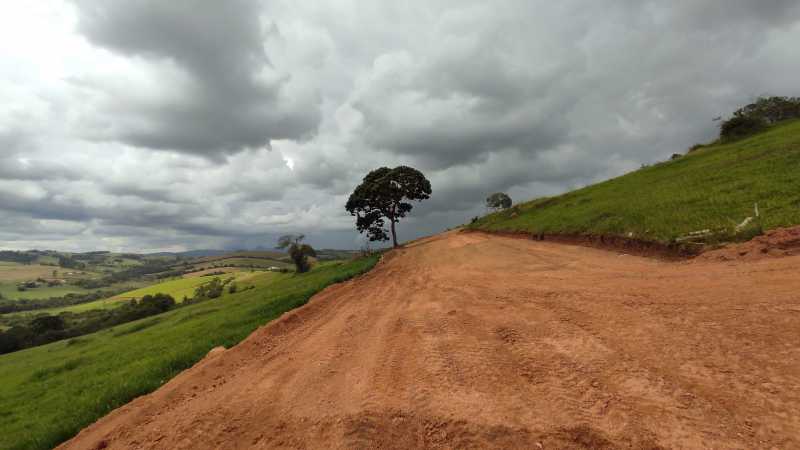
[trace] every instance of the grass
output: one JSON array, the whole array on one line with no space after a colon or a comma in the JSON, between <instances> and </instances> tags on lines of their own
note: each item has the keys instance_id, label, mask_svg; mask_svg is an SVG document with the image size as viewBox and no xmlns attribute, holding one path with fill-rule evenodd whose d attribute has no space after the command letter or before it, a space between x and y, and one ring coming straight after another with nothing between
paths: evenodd
<instances>
[{"instance_id":1,"label":"grass","mask_svg":"<svg viewBox=\"0 0 800 450\"><path fill-rule=\"evenodd\" d=\"M213 277L208 276L204 277L181 278L151 285L123 293L110 298L102 299L73 305L16 312L4 314L8 317L24 315L33 315L48 314L55 315L65 312L77 313L97 309L109 309L117 307L122 303L134 298L138 299L149 294L163 293L171 295L179 303L183 301L184 295L190 298L194 295L194 291L196 287L211 281ZM247 285L248 280L259 274L269 276L273 273L257 272L231 272L219 277L223 279L231 276L235 276L235 282L243 287Z\"/></svg>"},{"instance_id":2,"label":"grass","mask_svg":"<svg viewBox=\"0 0 800 450\"><path fill-rule=\"evenodd\" d=\"M201 285L210 282L214 277L209 276L205 277L197 277L181 278L156 284L135 290L120 294L109 300L118 300L122 299L127 300L134 298L138 299L146 295L152 295L158 293L162 293L170 295L178 302L182 301L184 296L191 298L196 288ZM232 276L238 278L242 273L231 272L224 275L220 275L219 278L224 279Z\"/></svg>"},{"instance_id":3,"label":"grass","mask_svg":"<svg viewBox=\"0 0 800 450\"><path fill-rule=\"evenodd\" d=\"M800 224L800 182L798 178L800 163L800 119L776 126L761 134L736 142L706 146L679 159L644 168L617 178L554 197L536 199L479 219L467 228L491 231L518 231L536 233L608 235L634 237L645 240L669 243L694 231L709 229L717 231L720 238L744 241L759 231ZM761 215L756 228L736 235L732 231L736 224L753 215L756 202Z\"/></svg>"},{"instance_id":4,"label":"grass","mask_svg":"<svg viewBox=\"0 0 800 450\"><path fill-rule=\"evenodd\" d=\"M23 299L45 299L53 297L61 297L72 293L83 294L95 291L86 289L77 286L68 285L52 286L53 287L44 286L36 288L28 289L24 291L17 291L17 283L0 283L0 294L6 299L16 300Z\"/></svg>"},{"instance_id":5,"label":"grass","mask_svg":"<svg viewBox=\"0 0 800 450\"><path fill-rule=\"evenodd\" d=\"M3 262L0 266L0 282L17 282L33 280L40 278L51 279L54 270L63 271L58 267L40 265L36 264L26 265L10 262Z\"/></svg>"},{"instance_id":6,"label":"grass","mask_svg":"<svg viewBox=\"0 0 800 450\"><path fill-rule=\"evenodd\" d=\"M378 256L341 263L321 265L307 274L256 274L250 281L256 288L232 294L225 293L221 298L189 306L92 334L0 356L0 448L9 450L48 449L73 436L82 428L133 398L155 390L177 374L197 362L214 346L233 346L259 326L306 302L314 294L329 285L368 271L377 261Z\"/></svg>"},{"instance_id":7,"label":"grass","mask_svg":"<svg viewBox=\"0 0 800 450\"><path fill-rule=\"evenodd\" d=\"M210 268L216 266L223 266L264 267L271 267L273 266L281 268L289 268L294 266L290 263L273 259L233 257L231 258L219 259L206 263L198 265L197 267Z\"/></svg>"}]
</instances>

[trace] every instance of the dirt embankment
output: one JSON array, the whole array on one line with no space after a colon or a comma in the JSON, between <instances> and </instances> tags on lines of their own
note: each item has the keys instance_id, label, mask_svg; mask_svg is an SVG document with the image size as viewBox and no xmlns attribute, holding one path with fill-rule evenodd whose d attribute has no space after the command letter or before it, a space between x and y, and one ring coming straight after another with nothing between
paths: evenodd
<instances>
[{"instance_id":1,"label":"dirt embankment","mask_svg":"<svg viewBox=\"0 0 800 450\"><path fill-rule=\"evenodd\" d=\"M800 256L743 261L696 260L675 263L618 254L590 248L469 233L450 233L412 243L359 279L329 288L299 309L262 328L237 347L215 353L153 393L109 414L62 447L67 449L414 448L800 448L800 275Z\"/></svg>"},{"instance_id":2,"label":"dirt embankment","mask_svg":"<svg viewBox=\"0 0 800 450\"><path fill-rule=\"evenodd\" d=\"M704 253L701 257L707 260L729 261L732 260L755 260L778 257L800 255L800 227L791 227L772 230L745 243L731 245Z\"/></svg>"}]
</instances>

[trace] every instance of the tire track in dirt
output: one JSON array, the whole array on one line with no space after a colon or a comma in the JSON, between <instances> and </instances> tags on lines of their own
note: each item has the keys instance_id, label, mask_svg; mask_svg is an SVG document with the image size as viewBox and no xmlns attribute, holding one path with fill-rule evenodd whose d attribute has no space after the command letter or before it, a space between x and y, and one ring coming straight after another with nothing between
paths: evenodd
<instances>
[{"instance_id":1,"label":"tire track in dirt","mask_svg":"<svg viewBox=\"0 0 800 450\"><path fill-rule=\"evenodd\" d=\"M743 261L699 259L691 262L663 262L582 247L465 233L451 232L412 243L389 254L369 275L326 289L306 305L257 330L240 345L208 357L155 392L114 411L62 446L69 449L129 448L156 449L337 448L800 448L800 295L799 256Z\"/></svg>"}]
</instances>

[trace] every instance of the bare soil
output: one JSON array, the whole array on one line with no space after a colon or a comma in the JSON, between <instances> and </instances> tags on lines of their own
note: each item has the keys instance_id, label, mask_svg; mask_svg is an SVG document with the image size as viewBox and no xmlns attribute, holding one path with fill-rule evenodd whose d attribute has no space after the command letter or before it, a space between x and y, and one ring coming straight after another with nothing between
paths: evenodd
<instances>
[{"instance_id":1,"label":"bare soil","mask_svg":"<svg viewBox=\"0 0 800 450\"><path fill-rule=\"evenodd\" d=\"M701 257L708 260L730 261L731 260L757 260L765 258L771 258L798 255L800 255L800 227L793 227L789 228L780 228L769 231L763 235L757 237L746 243L731 245L726 246L722 248L704 253Z\"/></svg>"},{"instance_id":2,"label":"bare soil","mask_svg":"<svg viewBox=\"0 0 800 450\"><path fill-rule=\"evenodd\" d=\"M233 349L219 349L151 395L143 396L108 415L62 446L67 449L416 448L723 448L727 449L800 448L800 256L722 261L715 259L670 262L575 246L473 233L452 232L416 242L390 254L368 275L324 290L307 305L263 327Z\"/></svg>"}]
</instances>

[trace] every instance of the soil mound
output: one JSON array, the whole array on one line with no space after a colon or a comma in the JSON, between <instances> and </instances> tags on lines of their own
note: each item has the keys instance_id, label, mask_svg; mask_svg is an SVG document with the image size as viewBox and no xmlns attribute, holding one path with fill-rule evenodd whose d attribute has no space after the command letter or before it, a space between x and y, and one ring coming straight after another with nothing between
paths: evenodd
<instances>
[{"instance_id":1,"label":"soil mound","mask_svg":"<svg viewBox=\"0 0 800 450\"><path fill-rule=\"evenodd\" d=\"M787 228L780 228L772 230L763 235L758 236L747 242L738 244L729 244L722 248L703 253L700 258L706 260L731 261L729 260L757 260L765 258L781 257L797 255L800 255L800 226Z\"/></svg>"}]
</instances>

